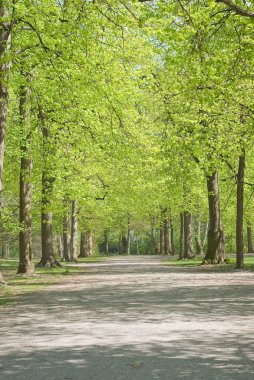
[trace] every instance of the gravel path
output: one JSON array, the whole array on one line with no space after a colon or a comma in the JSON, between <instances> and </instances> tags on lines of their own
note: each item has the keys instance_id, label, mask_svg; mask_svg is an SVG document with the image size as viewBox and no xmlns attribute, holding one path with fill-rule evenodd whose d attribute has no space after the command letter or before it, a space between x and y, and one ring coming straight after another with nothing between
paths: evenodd
<instances>
[{"instance_id":1,"label":"gravel path","mask_svg":"<svg viewBox=\"0 0 254 380\"><path fill-rule=\"evenodd\" d=\"M119 257L100 264L90 264L87 271L68 279L68 283L56 285L39 293L26 296L13 305L1 308L0 323L0 380L147 380L158 379L165 380L186 379L243 380L254 379L254 274L249 272L239 272L232 269L203 267L191 268L175 268L161 265L159 257Z\"/></svg>"}]
</instances>

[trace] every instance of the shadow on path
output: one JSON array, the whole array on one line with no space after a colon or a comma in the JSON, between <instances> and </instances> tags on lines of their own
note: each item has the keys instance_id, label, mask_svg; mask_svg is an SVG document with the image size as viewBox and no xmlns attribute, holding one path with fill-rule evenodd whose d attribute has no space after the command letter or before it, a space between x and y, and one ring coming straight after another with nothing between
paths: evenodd
<instances>
[{"instance_id":1,"label":"shadow on path","mask_svg":"<svg viewBox=\"0 0 254 380\"><path fill-rule=\"evenodd\" d=\"M126 257L90 267L83 273L70 279L70 283L57 285L39 293L27 296L14 305L1 309L0 380L18 379L53 380L67 379L80 380L95 380L208 379L239 379L246 380L254 378L254 334L253 330L254 300L254 277L253 273L197 268L174 268L161 265L158 258L132 258Z\"/></svg>"}]
</instances>

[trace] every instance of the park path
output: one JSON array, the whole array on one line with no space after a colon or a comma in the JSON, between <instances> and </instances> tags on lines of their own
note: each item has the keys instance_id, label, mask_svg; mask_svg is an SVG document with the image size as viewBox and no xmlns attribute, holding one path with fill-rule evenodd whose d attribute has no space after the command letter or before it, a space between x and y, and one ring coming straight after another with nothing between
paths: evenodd
<instances>
[{"instance_id":1,"label":"park path","mask_svg":"<svg viewBox=\"0 0 254 380\"><path fill-rule=\"evenodd\" d=\"M0 309L0 380L149 380L156 379L167 380L184 379L245 380L254 379L254 274L250 272L240 272L232 269L203 267L191 268L176 268L163 265L158 257L118 257L99 264L90 264L86 271L72 277L67 277L65 282L35 294L25 296L16 303Z\"/></svg>"}]
</instances>

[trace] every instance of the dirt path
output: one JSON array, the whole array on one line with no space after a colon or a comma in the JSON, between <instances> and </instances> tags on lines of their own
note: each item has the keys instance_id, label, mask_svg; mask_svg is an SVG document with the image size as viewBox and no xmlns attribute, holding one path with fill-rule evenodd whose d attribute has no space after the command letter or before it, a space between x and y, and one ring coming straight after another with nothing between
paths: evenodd
<instances>
[{"instance_id":1,"label":"dirt path","mask_svg":"<svg viewBox=\"0 0 254 380\"><path fill-rule=\"evenodd\" d=\"M97 265L89 265L89 269L84 273L72 278L67 284L62 284L33 295L27 296L17 303L1 309L0 322L0 380L36 380L150 380L154 379L169 380L181 379L208 380L239 379L243 380L254 379L254 273L204 268L172 268L161 265L159 258L154 257L115 258Z\"/></svg>"}]
</instances>

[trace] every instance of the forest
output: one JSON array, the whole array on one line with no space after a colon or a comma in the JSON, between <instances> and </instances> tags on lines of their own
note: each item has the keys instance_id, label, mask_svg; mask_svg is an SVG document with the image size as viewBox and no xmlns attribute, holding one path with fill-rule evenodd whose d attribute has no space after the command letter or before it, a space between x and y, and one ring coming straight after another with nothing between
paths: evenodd
<instances>
[{"instance_id":1,"label":"forest","mask_svg":"<svg viewBox=\"0 0 254 380\"><path fill-rule=\"evenodd\" d=\"M2 258L19 257L18 273L32 275L35 271L35 264L45 267L52 267L100 252L106 254L144 254L179 255L180 259L201 256L204 264L220 264L226 262L228 254L236 254L236 268L244 268L244 252L253 253L252 236L254 193L253 123L254 119L253 73L254 61L254 8L251 1L239 0L71 0L0 0L0 240Z\"/></svg>"}]
</instances>

